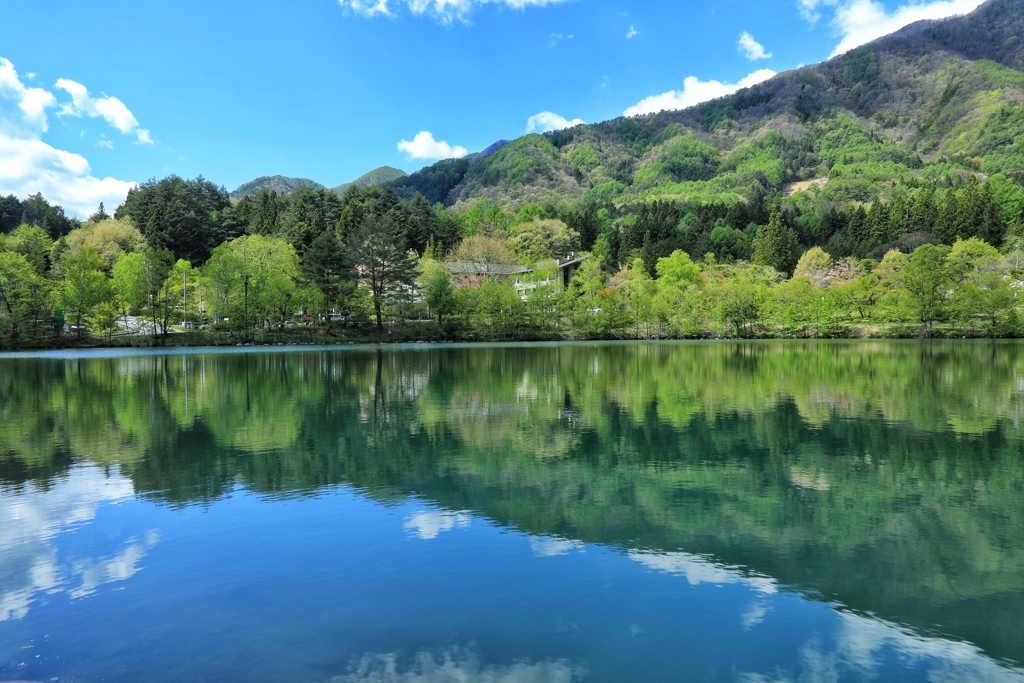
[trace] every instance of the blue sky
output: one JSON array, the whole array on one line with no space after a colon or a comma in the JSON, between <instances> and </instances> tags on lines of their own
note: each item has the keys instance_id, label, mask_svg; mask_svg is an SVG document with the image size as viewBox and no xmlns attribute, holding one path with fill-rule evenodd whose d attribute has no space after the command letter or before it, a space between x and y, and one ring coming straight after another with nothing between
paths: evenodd
<instances>
[{"instance_id":1,"label":"blue sky","mask_svg":"<svg viewBox=\"0 0 1024 683\"><path fill-rule=\"evenodd\" d=\"M704 2L593 0L293 0L287 3L256 0L178 0L170 4L119 0L9 0L3 9L8 29L0 46L0 194L40 192L83 218L101 201L116 207L132 183L173 173L186 177L201 175L230 189L257 176L277 174L311 178L332 187L383 164L413 171L440 158L480 150L493 142L582 120L588 122L697 103L782 71L817 62L916 20L971 11L981 0L778 0L711 0Z\"/></svg>"}]
</instances>

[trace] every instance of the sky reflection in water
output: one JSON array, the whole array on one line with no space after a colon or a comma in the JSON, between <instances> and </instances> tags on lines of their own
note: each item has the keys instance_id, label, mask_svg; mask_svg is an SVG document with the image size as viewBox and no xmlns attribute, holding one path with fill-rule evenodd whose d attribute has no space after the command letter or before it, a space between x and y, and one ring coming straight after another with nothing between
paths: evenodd
<instances>
[{"instance_id":1,"label":"sky reflection in water","mask_svg":"<svg viewBox=\"0 0 1024 683\"><path fill-rule=\"evenodd\" d=\"M965 616L971 608L1003 630L1014 623L991 604L1018 605L1022 582L1012 503L1022 469L1015 413L1021 359L1013 347L998 360L1005 380L975 393L974 413L960 404L944 417L909 392L901 399L859 386L818 356L800 356L804 376L778 381L786 357L735 356L735 347L667 347L661 351L586 346L518 352L457 350L354 355L321 352L261 357L148 357L6 365L0 481L0 679L61 680L542 681L621 680L835 681L839 680L1024 681L1024 673L1009 662L1022 652L1020 632L983 642L991 633ZM956 377L971 355L924 359L915 348L858 349L860 372L884 370L894 352L905 376L970 394ZM687 390L653 379L680 365L705 368L720 361L715 383ZM653 367L651 376L593 375L638 358ZM761 384L762 402L725 395L742 378ZM935 557L905 555L935 538L947 544ZM925 585L881 586L885 573L900 581L917 574ZM919 448L896 464L885 450ZM40 393L18 388L24 382L46 382ZM878 409L903 419L872 418Z\"/></svg>"}]
</instances>

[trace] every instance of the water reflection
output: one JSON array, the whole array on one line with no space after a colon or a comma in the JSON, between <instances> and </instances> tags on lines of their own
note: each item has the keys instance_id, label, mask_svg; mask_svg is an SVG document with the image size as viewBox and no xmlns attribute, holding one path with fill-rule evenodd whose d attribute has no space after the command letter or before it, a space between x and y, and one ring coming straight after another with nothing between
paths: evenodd
<instances>
[{"instance_id":1,"label":"water reflection","mask_svg":"<svg viewBox=\"0 0 1024 683\"><path fill-rule=\"evenodd\" d=\"M61 478L48 482L46 488L30 486L17 491L10 489L0 491L0 621L24 618L39 596L66 591L73 599L93 595L100 586L129 579L139 570L140 562L159 541L159 532L151 529L140 537L130 536L105 540L104 547L120 547L112 554L97 556L83 555L79 552L58 553L56 537L76 530L93 520L101 506L127 500L135 494L130 479L97 467L80 466Z\"/></svg>"},{"instance_id":2,"label":"water reflection","mask_svg":"<svg viewBox=\"0 0 1024 683\"><path fill-rule=\"evenodd\" d=\"M414 536L426 540L436 538L440 533L457 528L468 526L472 518L467 512L455 512L444 510L418 510L405 520L403 527Z\"/></svg>"},{"instance_id":3,"label":"water reflection","mask_svg":"<svg viewBox=\"0 0 1024 683\"><path fill-rule=\"evenodd\" d=\"M503 665L483 664L476 653L466 648L453 648L438 652L425 651L404 657L397 653L364 655L353 674L331 678L330 683L460 683L464 682L485 683L570 683L585 678L585 671L579 667L575 667L566 661L518 662Z\"/></svg>"},{"instance_id":4,"label":"water reflection","mask_svg":"<svg viewBox=\"0 0 1024 683\"><path fill-rule=\"evenodd\" d=\"M327 351L0 360L0 606L0 618L19 618L39 596L59 589L79 597L132 575L159 538L137 531L90 558L59 558L49 539L94 514L99 505L137 495L171 507L215 504L240 486L273 501L351 485L378 502L423 501L400 520L405 534L420 539L451 538L479 518L527 533L534 556L566 558L592 545L623 549L627 557L652 571L683 576L688 585L732 585L752 592L732 618L739 628L754 632L772 619L781 586L842 606L841 618L853 624L832 642L807 642L800 672L756 672L767 680L814 679L841 665L865 672L879 648L902 657L974 662L973 677L1007 673L978 652L1011 662L1024 662L1019 616L1024 613L1024 465L1020 416L1024 392L1024 345L1001 343L856 343L611 345ZM394 675L424 675L409 660ZM445 671L444 657L434 652L435 670Z\"/></svg>"},{"instance_id":5,"label":"water reflection","mask_svg":"<svg viewBox=\"0 0 1024 683\"><path fill-rule=\"evenodd\" d=\"M770 673L744 672L736 679L742 683L787 683L795 681L819 682L855 679L860 680L886 680L893 677L891 660L895 659L902 670L916 669L921 671L920 679L935 683L960 683L967 681L978 683L1018 683L1024 680L1024 672L1003 666L986 657L974 645L937 638L927 638L883 621L841 612L839 616L840 623L833 637L827 640L818 638L804 644L799 651L799 662L789 670Z\"/></svg>"}]
</instances>

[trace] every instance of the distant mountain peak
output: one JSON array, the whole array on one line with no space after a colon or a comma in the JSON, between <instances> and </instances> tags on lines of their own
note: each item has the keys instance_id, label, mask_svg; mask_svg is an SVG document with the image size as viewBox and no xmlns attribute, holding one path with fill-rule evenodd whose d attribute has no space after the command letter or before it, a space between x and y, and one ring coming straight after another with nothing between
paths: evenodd
<instances>
[{"instance_id":1,"label":"distant mountain peak","mask_svg":"<svg viewBox=\"0 0 1024 683\"><path fill-rule=\"evenodd\" d=\"M381 186L407 176L405 172L400 169L389 166L381 166L371 171L348 183L344 183L336 187L332 188L338 195L342 194L351 187L362 188L368 186Z\"/></svg>"},{"instance_id":2,"label":"distant mountain peak","mask_svg":"<svg viewBox=\"0 0 1024 683\"><path fill-rule=\"evenodd\" d=\"M291 194L300 188L307 187L315 189L326 189L323 185L307 178L295 178L278 175L272 176L263 176L242 184L228 195L231 199L237 201L248 195L255 195L264 189L275 192L279 195Z\"/></svg>"}]
</instances>

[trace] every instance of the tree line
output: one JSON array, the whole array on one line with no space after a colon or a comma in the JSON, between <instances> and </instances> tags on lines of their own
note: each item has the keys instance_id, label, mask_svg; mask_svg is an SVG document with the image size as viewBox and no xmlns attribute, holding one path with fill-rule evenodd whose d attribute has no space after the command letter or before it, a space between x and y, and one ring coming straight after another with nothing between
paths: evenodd
<instances>
[{"instance_id":1,"label":"tree line","mask_svg":"<svg viewBox=\"0 0 1024 683\"><path fill-rule=\"evenodd\" d=\"M401 338L512 339L736 336L1019 335L1019 247L1024 189L1010 178L946 175L933 182L907 181L886 202L801 205L800 197L775 204L654 201L614 210L569 203L525 204L515 211L487 200L447 208L416 193L404 198L392 187L351 188L340 196L328 189L304 187L286 196L263 190L233 203L225 190L203 178L151 180L133 189L111 216L102 206L83 223L39 196L0 198L0 341L5 347L42 346L91 337L164 341L172 332L203 327L203 340L240 342L299 334L319 338L367 338L392 330ZM564 288L555 260L582 250L582 266Z\"/></svg>"}]
</instances>

